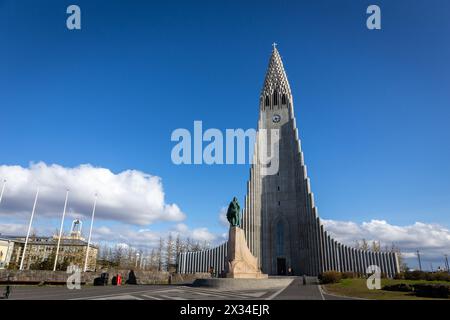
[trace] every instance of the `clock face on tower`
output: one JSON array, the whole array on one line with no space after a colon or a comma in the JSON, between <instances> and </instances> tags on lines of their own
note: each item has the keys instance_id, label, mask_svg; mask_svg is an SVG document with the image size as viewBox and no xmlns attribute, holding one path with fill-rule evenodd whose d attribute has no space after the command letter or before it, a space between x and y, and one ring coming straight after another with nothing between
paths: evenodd
<instances>
[{"instance_id":1,"label":"clock face on tower","mask_svg":"<svg viewBox=\"0 0 450 320\"><path fill-rule=\"evenodd\" d=\"M277 114L274 114L272 118L273 123L279 123L281 119L281 116Z\"/></svg>"}]
</instances>

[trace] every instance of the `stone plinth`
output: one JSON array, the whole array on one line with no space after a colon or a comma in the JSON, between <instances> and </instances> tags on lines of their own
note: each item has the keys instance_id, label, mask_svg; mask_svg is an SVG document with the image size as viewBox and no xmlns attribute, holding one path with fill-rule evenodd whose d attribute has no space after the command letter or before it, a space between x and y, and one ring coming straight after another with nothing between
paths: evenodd
<instances>
[{"instance_id":1,"label":"stone plinth","mask_svg":"<svg viewBox=\"0 0 450 320\"><path fill-rule=\"evenodd\" d=\"M250 279L266 279L268 278L267 274L263 274L259 268L257 258L253 256L248 247L243 229L236 227L230 227L228 245L228 257L227 255L228 267L226 276L227 278Z\"/></svg>"},{"instance_id":2,"label":"stone plinth","mask_svg":"<svg viewBox=\"0 0 450 320\"><path fill-rule=\"evenodd\" d=\"M276 290L284 288L290 285L295 278L283 277L278 277L276 278L270 278L266 279L262 278L256 279L248 279L238 278L234 279L230 278L220 278L200 279L196 279L193 283L193 287L202 287L221 290L245 291L246 290L260 290L264 289L269 290L276 289Z\"/></svg>"}]
</instances>

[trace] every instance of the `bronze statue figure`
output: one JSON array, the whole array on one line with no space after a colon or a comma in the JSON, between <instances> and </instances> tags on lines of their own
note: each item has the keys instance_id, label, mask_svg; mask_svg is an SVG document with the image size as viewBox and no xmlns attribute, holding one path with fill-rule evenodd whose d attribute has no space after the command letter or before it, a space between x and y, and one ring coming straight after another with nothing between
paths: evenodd
<instances>
[{"instance_id":1,"label":"bronze statue figure","mask_svg":"<svg viewBox=\"0 0 450 320\"><path fill-rule=\"evenodd\" d=\"M236 197L234 197L232 201L233 202L230 202L227 213L227 218L229 222L232 227L236 226L240 226L240 207L238 201Z\"/></svg>"}]
</instances>

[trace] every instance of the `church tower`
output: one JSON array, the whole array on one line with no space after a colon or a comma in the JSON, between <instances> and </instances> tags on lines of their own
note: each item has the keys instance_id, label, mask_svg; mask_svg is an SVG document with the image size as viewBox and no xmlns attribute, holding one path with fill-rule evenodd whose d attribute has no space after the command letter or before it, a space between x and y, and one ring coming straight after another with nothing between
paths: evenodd
<instances>
[{"instance_id":1,"label":"church tower","mask_svg":"<svg viewBox=\"0 0 450 320\"><path fill-rule=\"evenodd\" d=\"M287 275L288 268L292 268L295 274L317 275L326 271L350 271L362 274L367 273L367 266L376 265L385 273L391 276L399 271L398 256L392 252L374 252L352 248L338 242L331 237L320 222L309 180L299 137L294 111L292 93L279 51L274 44L259 101L258 135L267 134L267 139L263 140L256 138L254 160L251 167L243 213L243 227L250 250L258 259L261 268L264 273L275 275ZM272 174L265 174L263 165L258 160L260 149L271 150L270 130L278 130L278 171Z\"/></svg>"},{"instance_id":2,"label":"church tower","mask_svg":"<svg viewBox=\"0 0 450 320\"><path fill-rule=\"evenodd\" d=\"M319 274L319 268L317 259L318 250L313 239L318 235L318 223L317 214L304 162L293 109L293 97L280 54L274 44L259 101L259 108L258 135L262 130L269 136L271 130L278 130L279 134L278 152L279 158L278 173L263 175L262 170L262 165L255 159L250 170L250 179L248 183L243 216L243 224L250 250L259 260L260 265L263 271L269 274L286 274L290 266L296 273L305 274ZM254 157L258 157L258 152L261 148L261 140L257 139ZM265 143L270 144L270 139L266 139ZM266 146L265 150L270 150L270 146Z\"/></svg>"},{"instance_id":3,"label":"church tower","mask_svg":"<svg viewBox=\"0 0 450 320\"><path fill-rule=\"evenodd\" d=\"M397 253L356 249L340 243L332 238L324 228L319 218L305 164L294 113L293 97L280 54L274 44L259 101L259 113L257 133L252 164L250 170L250 177L247 183L247 194L244 202L242 224L249 249L256 258L263 273L271 275L287 275L288 268L292 268L294 274L316 276L326 271L353 272L359 274L369 274L375 265L380 271L391 278L400 271ZM178 258L178 272L183 273L206 272L211 265L216 270L225 270L227 263L227 244L225 243L215 248L198 252L181 253ZM260 154L270 153L273 144L278 153L268 155L275 156L265 165L266 160L260 161ZM266 169L277 162L278 166L276 171ZM274 137L271 132L277 132Z\"/></svg>"}]
</instances>

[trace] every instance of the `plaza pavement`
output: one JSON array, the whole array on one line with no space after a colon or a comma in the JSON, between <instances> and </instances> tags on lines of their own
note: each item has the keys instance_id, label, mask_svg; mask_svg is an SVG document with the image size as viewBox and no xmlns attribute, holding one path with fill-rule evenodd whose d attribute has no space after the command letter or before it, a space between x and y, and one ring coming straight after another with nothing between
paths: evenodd
<instances>
[{"instance_id":1,"label":"plaza pavement","mask_svg":"<svg viewBox=\"0 0 450 320\"><path fill-rule=\"evenodd\" d=\"M10 300L270 300L274 299L279 300L325 300L348 299L348 298L331 295L324 293L321 287L316 284L311 284L303 285L301 278L296 278L287 288L277 289L239 290L223 290L195 287L188 285L136 285L114 286L83 286L78 290L70 290L65 286L13 286ZM4 286L0 286L1 294L4 290Z\"/></svg>"}]
</instances>

